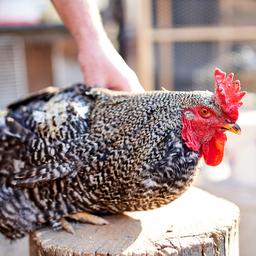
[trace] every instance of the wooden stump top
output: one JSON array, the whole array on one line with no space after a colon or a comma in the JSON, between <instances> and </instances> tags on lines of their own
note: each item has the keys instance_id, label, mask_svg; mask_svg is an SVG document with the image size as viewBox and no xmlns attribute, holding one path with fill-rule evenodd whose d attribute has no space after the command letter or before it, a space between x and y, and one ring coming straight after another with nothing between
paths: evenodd
<instances>
[{"instance_id":1,"label":"wooden stump top","mask_svg":"<svg viewBox=\"0 0 256 256\"><path fill-rule=\"evenodd\" d=\"M239 210L237 206L232 203L222 199L196 188L191 188L178 199L166 206L153 210L142 212L131 212L118 215L107 216L104 218L111 223L105 226L97 226L89 224L83 224L77 223L73 225L76 231L75 236L63 231L55 232L46 228L38 231L31 235L30 242L31 256L40 255L54 256L67 255L77 256L92 255L187 255L199 256L204 255L210 256L217 255L234 256L238 255L238 228Z\"/></svg>"}]
</instances>

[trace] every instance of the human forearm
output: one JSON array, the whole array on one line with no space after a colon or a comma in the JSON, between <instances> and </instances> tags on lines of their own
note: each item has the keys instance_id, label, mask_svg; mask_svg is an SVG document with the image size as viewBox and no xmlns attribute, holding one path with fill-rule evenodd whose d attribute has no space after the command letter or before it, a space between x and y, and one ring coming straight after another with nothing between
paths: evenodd
<instances>
[{"instance_id":1,"label":"human forearm","mask_svg":"<svg viewBox=\"0 0 256 256\"><path fill-rule=\"evenodd\" d=\"M65 25L69 30L76 41L79 45L80 48L84 44L88 44L88 41L93 41L93 42L101 40L102 37L106 37L104 29L102 25L101 18L95 2L94 0L75 0L77 1L69 0L52 0L53 3L61 18Z\"/></svg>"}]
</instances>

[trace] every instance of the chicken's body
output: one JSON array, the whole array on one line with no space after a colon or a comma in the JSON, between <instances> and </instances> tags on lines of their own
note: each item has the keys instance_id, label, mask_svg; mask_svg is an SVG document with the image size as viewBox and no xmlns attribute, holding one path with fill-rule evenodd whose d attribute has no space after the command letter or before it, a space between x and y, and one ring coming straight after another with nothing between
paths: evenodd
<instances>
[{"instance_id":1,"label":"chicken's body","mask_svg":"<svg viewBox=\"0 0 256 256\"><path fill-rule=\"evenodd\" d=\"M182 137L182 118L184 109L199 105L208 105L217 112L221 111L210 92L150 92L139 95L127 94L112 94L104 90L87 88L83 85L76 85L64 90L47 91L14 104L0 116L0 231L9 238L18 238L44 224L50 224L55 225L61 218L77 212L108 213L152 209L171 202L184 192L191 183L195 174L200 156L199 151L193 150L186 146Z\"/></svg>"}]
</instances>

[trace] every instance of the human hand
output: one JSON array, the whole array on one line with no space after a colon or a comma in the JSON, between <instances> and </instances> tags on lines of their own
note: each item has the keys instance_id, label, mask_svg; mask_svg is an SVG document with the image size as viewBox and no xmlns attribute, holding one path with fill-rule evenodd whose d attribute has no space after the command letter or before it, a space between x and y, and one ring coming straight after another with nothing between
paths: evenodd
<instances>
[{"instance_id":1,"label":"human hand","mask_svg":"<svg viewBox=\"0 0 256 256\"><path fill-rule=\"evenodd\" d=\"M106 88L114 90L136 92L143 92L144 90L139 81L135 73L125 62L108 39L109 38L104 38L104 39L97 41L88 44L80 45L79 55L78 57L81 68L83 75L85 84L89 86L94 86Z\"/></svg>"},{"instance_id":2,"label":"human hand","mask_svg":"<svg viewBox=\"0 0 256 256\"><path fill-rule=\"evenodd\" d=\"M93 86L103 87L115 90L119 90L137 92L143 92L144 90L139 81L135 73L128 66L116 50L110 41L104 29L97 6L96 1L86 0L75 1L65 0L52 0L57 11L64 23L71 33L75 40L78 46L79 52L78 58L86 85Z\"/></svg>"}]
</instances>

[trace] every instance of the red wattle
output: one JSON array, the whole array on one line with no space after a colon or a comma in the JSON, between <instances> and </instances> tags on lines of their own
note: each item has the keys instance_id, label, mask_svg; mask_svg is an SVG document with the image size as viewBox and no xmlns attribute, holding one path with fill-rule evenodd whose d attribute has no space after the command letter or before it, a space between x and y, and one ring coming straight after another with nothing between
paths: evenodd
<instances>
[{"instance_id":1,"label":"red wattle","mask_svg":"<svg viewBox=\"0 0 256 256\"><path fill-rule=\"evenodd\" d=\"M220 132L216 134L215 135L209 142L203 144L201 149L201 153L207 165L214 166L218 165L222 160L223 159L224 149L225 143L227 139L226 135L222 132Z\"/></svg>"}]
</instances>

